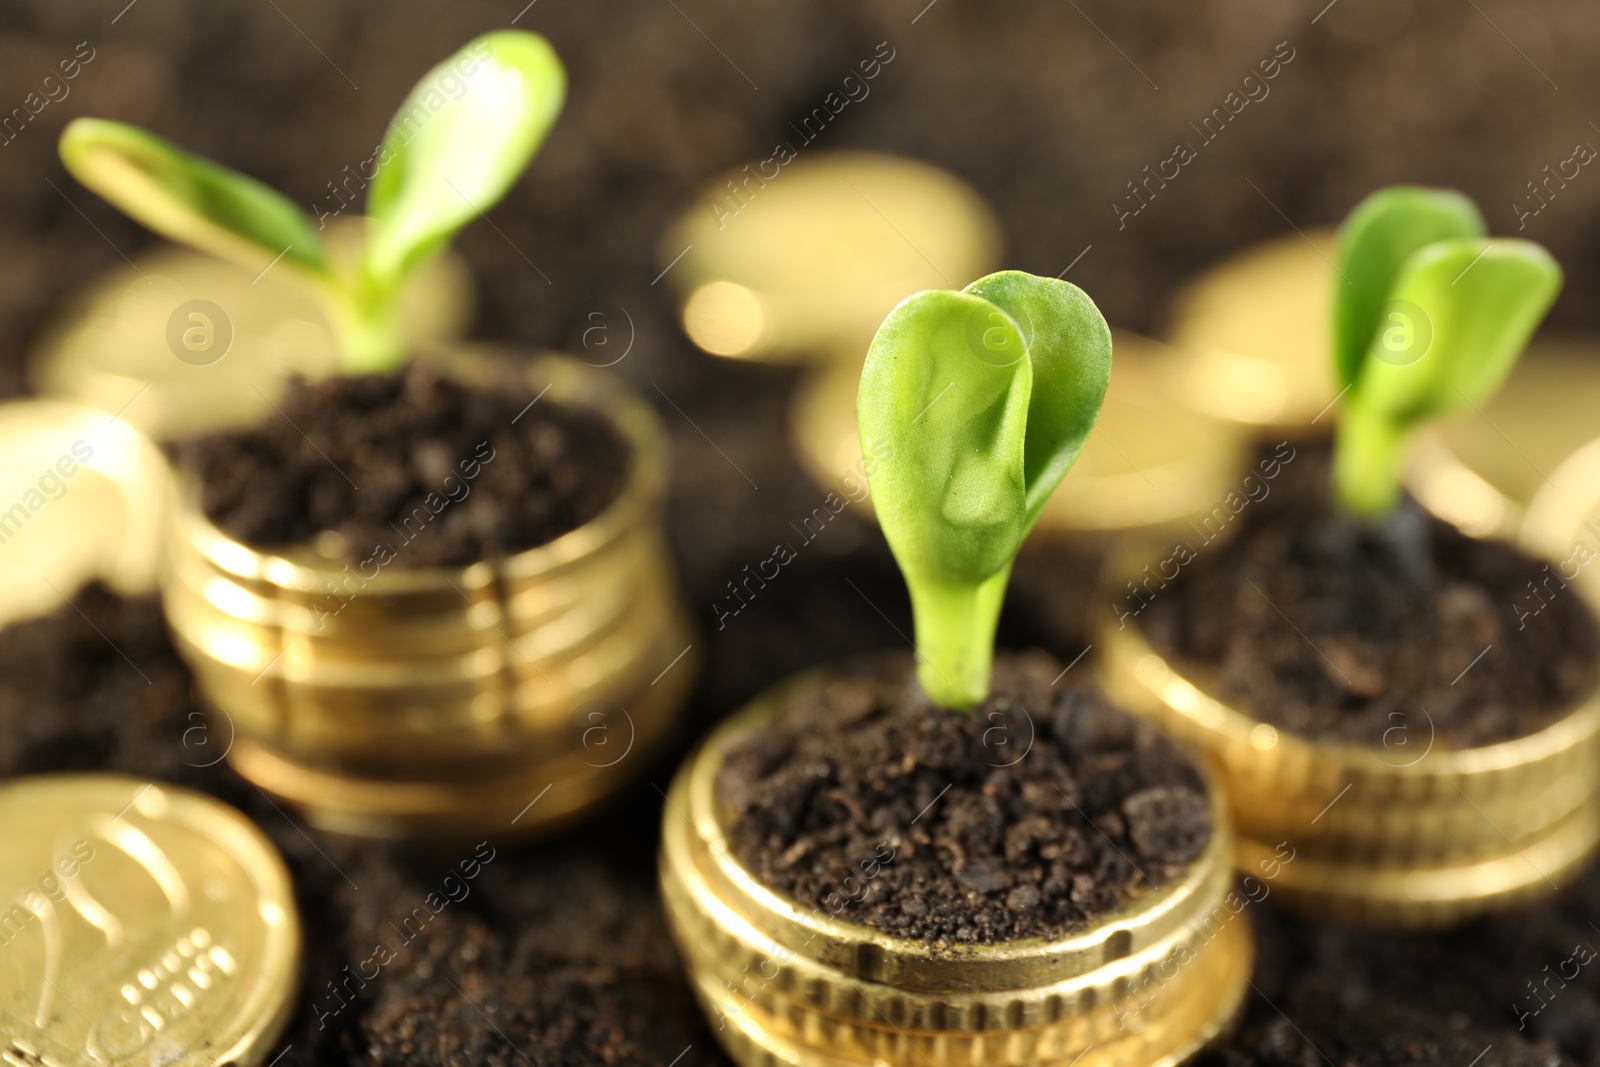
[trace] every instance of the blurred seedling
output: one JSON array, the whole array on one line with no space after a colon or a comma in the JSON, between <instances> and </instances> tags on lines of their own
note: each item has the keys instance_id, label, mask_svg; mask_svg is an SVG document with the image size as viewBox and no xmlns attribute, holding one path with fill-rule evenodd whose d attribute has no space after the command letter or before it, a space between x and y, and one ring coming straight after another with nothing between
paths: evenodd
<instances>
[{"instance_id":1,"label":"blurred seedling","mask_svg":"<svg viewBox=\"0 0 1600 1067\"><path fill-rule=\"evenodd\" d=\"M1481 405L1499 389L1563 284L1561 268L1543 247L1526 239L1490 238L1480 211L1468 197L1451 190L1396 185L1371 194L1351 212L1340 231L1332 315L1333 348L1342 407L1334 458L1334 490L1339 505L1348 512L1380 519L1397 505L1407 448L1423 424Z\"/></svg>"},{"instance_id":2,"label":"blurred seedling","mask_svg":"<svg viewBox=\"0 0 1600 1067\"><path fill-rule=\"evenodd\" d=\"M507 29L480 36L427 73L405 99L375 157L365 200L367 228L354 256L336 260L311 218L284 195L245 175L186 152L144 129L103 119L79 118L65 128L58 148L65 166L80 182L153 231L257 272L271 267L288 273L320 297L338 339L342 370L354 373L394 370L404 359L408 344L400 328L399 295L406 281L450 242L461 228L500 200L525 170L560 111L566 91L566 73L550 44L539 35Z\"/></svg>"}]
</instances>

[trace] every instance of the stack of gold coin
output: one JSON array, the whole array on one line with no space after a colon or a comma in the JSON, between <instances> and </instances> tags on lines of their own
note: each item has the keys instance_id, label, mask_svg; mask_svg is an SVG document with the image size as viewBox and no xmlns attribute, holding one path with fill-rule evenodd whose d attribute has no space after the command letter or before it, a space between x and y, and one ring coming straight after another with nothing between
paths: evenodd
<instances>
[{"instance_id":1,"label":"stack of gold coin","mask_svg":"<svg viewBox=\"0 0 1600 1067\"><path fill-rule=\"evenodd\" d=\"M1294 864L1285 867L1278 889L1284 901L1320 917L1390 926L1437 926L1553 893L1588 863L1600 845L1600 691L1558 721L1528 736L1487 746L1444 750L1424 717L1395 726L1382 749L1307 740L1279 730L1219 701L1154 651L1135 626L1122 627L1110 619L1100 630L1102 683L1113 699L1201 749L1222 776L1239 838L1238 865L1248 869L1284 840L1298 851Z\"/></svg>"},{"instance_id":2,"label":"stack of gold coin","mask_svg":"<svg viewBox=\"0 0 1600 1067\"><path fill-rule=\"evenodd\" d=\"M288 874L270 843L239 813L214 800L174 787L114 775L75 774L16 779L0 786L0 1060L11 1065L158 1063L172 1067L259 1066L275 1054L274 1043L291 1014L300 950L300 929Z\"/></svg>"},{"instance_id":3,"label":"stack of gold coin","mask_svg":"<svg viewBox=\"0 0 1600 1067\"><path fill-rule=\"evenodd\" d=\"M1282 898L1321 916L1387 925L1436 926L1554 892L1593 858L1600 840L1600 694L1594 694L1555 723L1531 735L1494 745L1447 751L1436 745L1425 712L1389 731L1382 749L1313 741L1288 734L1220 701L1152 650L1136 629L1108 619L1099 642L1104 684L1121 702L1197 745L1221 769L1239 830L1241 866L1262 855L1266 842L1290 839L1302 855L1282 885ZM1585 479L1577 468L1600 470L1600 450L1580 461L1600 390L1591 341L1572 337L1536 341L1491 403L1420 435L1407 466L1405 484L1429 511L1475 537L1521 538L1562 572L1548 584L1564 587L1600 549L1600 533L1581 526L1591 502L1600 501L1600 478ZM1287 235L1245 251L1194 279L1177 298L1171 332L1187 404L1263 434L1331 433L1337 424L1329 325L1338 234L1319 230ZM1579 461L1560 484L1546 475L1568 456Z\"/></svg>"},{"instance_id":4,"label":"stack of gold coin","mask_svg":"<svg viewBox=\"0 0 1600 1067\"><path fill-rule=\"evenodd\" d=\"M340 564L314 547L264 552L230 539L204 517L195 485L181 486L163 590L166 616L203 696L230 720L236 739L228 758L244 777L301 807L315 824L331 830L379 837L513 837L552 828L587 810L635 776L667 733L694 673L690 629L665 549L660 513L665 477L664 432L648 407L611 378L565 357L548 356L518 364L515 372L556 401L605 412L632 446L632 469L620 495L598 518L552 542L499 560L455 568L410 568ZM462 349L438 358L443 371L486 387L508 367Z\"/></svg>"},{"instance_id":5,"label":"stack of gold coin","mask_svg":"<svg viewBox=\"0 0 1600 1067\"><path fill-rule=\"evenodd\" d=\"M1248 921L1233 886L1232 843L1219 791L1212 785L1214 837L1185 877L1087 931L1056 941L1022 941L986 946L930 947L826 916L763 886L729 852L714 783L725 750L776 712L793 690L780 686L718 729L680 772L669 794L664 819L660 874L669 919L698 996L723 1046L741 1067L787 1064L797 1067L1039 1065L1098 1067L1177 1064L1223 1030L1241 1005L1253 957ZM824 674L799 677L790 686L825 685Z\"/></svg>"}]
</instances>

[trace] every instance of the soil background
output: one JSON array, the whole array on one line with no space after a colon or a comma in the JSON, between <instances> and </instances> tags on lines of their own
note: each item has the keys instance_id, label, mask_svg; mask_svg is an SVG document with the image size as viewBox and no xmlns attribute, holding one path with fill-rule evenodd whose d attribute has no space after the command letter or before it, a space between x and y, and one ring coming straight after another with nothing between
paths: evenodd
<instances>
[{"instance_id":1,"label":"soil background","mask_svg":"<svg viewBox=\"0 0 1600 1067\"><path fill-rule=\"evenodd\" d=\"M85 41L95 54L59 99L0 148L0 397L23 393L23 351L51 311L79 287L155 240L69 180L55 157L55 138L69 117L95 115L135 122L272 184L309 208L345 168L369 157L396 105L420 73L474 34L513 23L549 35L570 71L569 104L527 178L458 244L479 285L474 336L585 352L585 331L603 321L615 343L625 311L637 330L631 354L615 368L660 409L675 445L670 529L683 579L704 627L705 674L685 728L691 738L766 685L805 665L903 643L911 628L903 587L876 530L847 507L740 613L717 628L715 606L742 569L766 559L825 498L789 455L783 431L793 371L722 363L699 354L677 329L657 241L707 177L770 151L884 41L895 58L805 151L856 146L911 154L951 169L987 196L1002 221L1009 265L1083 285L1118 326L1154 332L1174 287L1195 270L1263 237L1337 221L1365 191L1396 180L1451 184L1479 199L1497 233L1519 232L1514 202L1535 206L1527 186L1600 135L1589 123L1600 85L1600 15L1566 0L1217 0L1178 6L1143 0L987 5L968 0L875 0L871 3L707 0L313 2L309 0L9 0L0 10L0 117L10 112ZM1600 970L1588 967L1519 1032L1509 1001L1600 920L1600 881L1592 877L1561 905L1434 939L1395 939L1300 927L1255 908L1266 938L1249 1015L1226 1058L1317 1067L1357 1061L1487 1067L1559 1056L1600 1064ZM617 914L645 916L624 941L660 945L649 889L659 797L676 754L668 754L615 813L494 872L505 890L478 898L504 943L456 932L449 940L522 975L540 955L520 941L611 905L585 887L586 871L614 872L627 888ZM1551 246L1569 275L1553 323L1600 328L1600 179L1583 169L1520 231ZM343 908L413 901L438 874L432 862L306 836L283 824L274 833L295 866L332 885L306 904L350 892ZM1055 555L1019 565L1004 643L1042 641L1066 661L1084 648L1071 623L1085 568ZM669 1062L691 1043L678 1067L718 1061L665 967L637 984L665 998L648 1002L694 1036L567 1060L557 1040L517 1042L534 1062ZM446 1010L478 1046L462 1046L457 1062L523 1062L459 1003L443 1009L436 978L385 1006L395 1029ZM1214 141L1202 145L1193 127L1284 41L1294 57ZM1112 207L1182 139L1198 154L1136 217ZM352 1037L335 1053L307 1038L278 1063L405 1060ZM52 740L50 765L99 765L109 758L69 730ZM308 996L360 956L323 946L307 971ZM552 1033L551 1012L528 1005L519 1034ZM320 849L373 892L355 892L321 865ZM181 745L182 708L174 721L139 743ZM244 792L238 801L266 825L281 816ZM598 988L582 960L562 973L584 991ZM114 721L103 729L125 739L150 728Z\"/></svg>"}]
</instances>

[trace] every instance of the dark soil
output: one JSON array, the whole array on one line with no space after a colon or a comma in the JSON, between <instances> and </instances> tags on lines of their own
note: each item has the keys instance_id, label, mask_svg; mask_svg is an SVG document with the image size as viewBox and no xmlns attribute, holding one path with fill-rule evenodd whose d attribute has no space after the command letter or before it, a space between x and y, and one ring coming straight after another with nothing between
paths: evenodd
<instances>
[{"instance_id":1,"label":"dark soil","mask_svg":"<svg viewBox=\"0 0 1600 1067\"><path fill-rule=\"evenodd\" d=\"M720 798L729 808L727 832L734 854L764 883L808 905L890 934L941 945L1058 937L1091 924L1179 876L1210 840L1211 824L1203 784L1189 760L1154 731L1109 705L1081 672L1054 686L1063 666L1045 654L998 656L991 697L970 714L935 707L916 684L909 657L845 673L814 694L788 704L778 718L730 748L717 779Z\"/></svg>"},{"instance_id":2,"label":"dark soil","mask_svg":"<svg viewBox=\"0 0 1600 1067\"><path fill-rule=\"evenodd\" d=\"M494 389L471 389L415 363L401 374L335 378L313 383L297 380L278 403L279 412L251 431L218 433L178 446L180 462L200 478L204 513L227 534L252 546L271 547L315 541L325 554L356 564L369 560L398 567L457 566L506 556L549 542L598 516L622 489L631 461L629 445L600 413L544 401L525 382Z\"/></svg>"},{"instance_id":3,"label":"dark soil","mask_svg":"<svg viewBox=\"0 0 1600 1067\"><path fill-rule=\"evenodd\" d=\"M373 952L381 945L395 954L381 981L370 986L359 1023L369 1062L388 1067L458 1063L498 1067L537 1064L663 1065L695 1046L702 1054L683 1060L701 1065L714 1056L664 927L652 881L627 878L582 847L550 848L538 856L501 853L483 866L478 881L431 882L398 874L383 885L386 872L375 870L378 895L359 897L353 918L352 943L365 936ZM429 892L465 895L424 926L413 916ZM338 1003L325 989L318 1001L325 1009Z\"/></svg>"},{"instance_id":4,"label":"dark soil","mask_svg":"<svg viewBox=\"0 0 1600 1067\"><path fill-rule=\"evenodd\" d=\"M1497 233L1518 228L1513 202L1537 206L1525 183L1558 166L1589 128L1585 102L1600 96L1600 24L1580 5L1522 5L1513 19L1446 0L1340 3L1326 12L1262 0L1208 0L1178 9L1160 0L1025 5L999 20L978 4L771 0L756 19L742 0L694 0L693 5L614 0L603 20L581 5L535 4L516 24L549 36L568 71L571 89L562 115L526 176L458 241L480 297L472 336L565 349L594 362L613 365L660 409L674 441L670 532L684 581L708 631L726 582L760 560L824 496L791 459L784 431L792 369L708 358L682 334L661 234L682 211L707 211L704 185L721 169L764 158L885 40L896 52L862 101L850 103L800 154L861 147L927 159L971 183L999 215L1008 266L1068 278L1092 294L1113 324L1153 333L1175 288L1196 270L1263 238L1338 221L1373 186L1400 180L1453 185L1482 202ZM260 178L308 210L336 205L331 186L361 195L354 174L415 79L454 46L519 14L498 0L396 0L378 7L279 0L279 7L170 0L106 14L83 2L13 0L0 8L0 113L19 106L82 40L97 50L63 101L50 103L0 150L0 263L0 395L24 392L23 358L43 322L78 285L150 249L158 240L65 175L55 140L70 117L93 114L147 126L188 149ZM791 668L901 641L832 565L849 552L849 580L909 634L898 575L871 525L840 517L784 581L826 587L827 599L773 591L728 626L729 649L694 711L706 725ZM1600 181L1571 180L1525 229L1560 258L1569 279L1551 321L1599 328ZM1296 57L1210 142L1192 130L1285 40ZM1151 179L1182 138L1199 152L1176 181ZM1085 642L1024 634L1070 660ZM1076 595L1055 598L1069 617Z\"/></svg>"},{"instance_id":5,"label":"dark soil","mask_svg":"<svg viewBox=\"0 0 1600 1067\"><path fill-rule=\"evenodd\" d=\"M1225 1044L1198 1061L1204 1067L1326 1067L1327 1063L1399 1067L1546 1067L1600 1063L1600 933L1600 872L1591 871L1553 902L1481 920L1447 933L1415 934L1350 930L1291 919L1266 908L1251 909L1258 942L1255 988L1242 1026Z\"/></svg>"},{"instance_id":6,"label":"dark soil","mask_svg":"<svg viewBox=\"0 0 1600 1067\"><path fill-rule=\"evenodd\" d=\"M1206 544L1203 534L1188 541L1196 555L1164 589L1159 577L1123 607L1145 606L1137 617L1154 647L1203 680L1219 697L1261 719L1300 735L1392 749L1403 756L1424 750L1430 737L1443 747L1472 747L1531 734L1573 708L1595 685L1600 628L1578 595L1543 565L1505 545L1472 539L1428 515L1410 498L1379 524L1335 513L1330 504L1328 451L1303 446L1264 499L1246 506L1229 537Z\"/></svg>"},{"instance_id":7,"label":"dark soil","mask_svg":"<svg viewBox=\"0 0 1600 1067\"><path fill-rule=\"evenodd\" d=\"M0 630L0 778L54 771L109 770L174 782L213 794L250 816L276 845L291 869L304 932L302 982L290 1027L268 1055L281 1067L355 1064L617 1065L663 1067L692 1045L678 1067L723 1064L699 1018L670 942L653 885L657 794L645 787L582 831L543 845L516 851L486 845L429 855L319 833L265 797L220 761L229 739L228 721L204 715L190 697L190 676L169 645L155 600L121 600L94 586L52 616Z\"/></svg>"}]
</instances>

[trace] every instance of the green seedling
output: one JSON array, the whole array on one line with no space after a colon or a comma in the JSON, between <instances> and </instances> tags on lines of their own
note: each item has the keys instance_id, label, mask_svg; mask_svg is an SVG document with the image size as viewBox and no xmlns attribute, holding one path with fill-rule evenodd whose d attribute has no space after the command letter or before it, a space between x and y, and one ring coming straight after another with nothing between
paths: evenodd
<instances>
[{"instance_id":1,"label":"green seedling","mask_svg":"<svg viewBox=\"0 0 1600 1067\"><path fill-rule=\"evenodd\" d=\"M1544 248L1528 240L1489 238L1483 218L1470 198L1450 190L1397 186L1375 192L1354 209L1341 228L1332 315L1333 352L1343 403L1334 458L1335 498L1346 511L1372 517L1385 516L1397 503L1407 447L1423 423L1481 405L1499 388L1563 284L1560 267Z\"/></svg>"},{"instance_id":2,"label":"green seedling","mask_svg":"<svg viewBox=\"0 0 1600 1067\"><path fill-rule=\"evenodd\" d=\"M1108 383L1112 352L1110 330L1090 298L1071 283L1008 270L979 279L960 291L930 289L907 298L888 315L870 346L858 391L858 421L863 454L875 458L869 477L875 511L910 591L915 625L919 681L930 698L945 706L969 710L987 696L999 610L1015 555L1094 425Z\"/></svg>"},{"instance_id":3,"label":"green seedling","mask_svg":"<svg viewBox=\"0 0 1600 1067\"><path fill-rule=\"evenodd\" d=\"M252 178L191 154L140 128L102 119L76 119L63 131L59 151L66 168L83 184L150 229L258 272L273 264L297 277L321 298L337 335L344 369L352 373L391 370L403 360L406 344L399 325L399 292L421 265L444 248L464 225L499 201L524 171L558 114L565 96L566 74L551 45L537 34L507 30L484 34L426 74L403 103L375 157L366 194L367 231L351 263L336 262L319 235L319 226L286 197Z\"/></svg>"}]
</instances>

